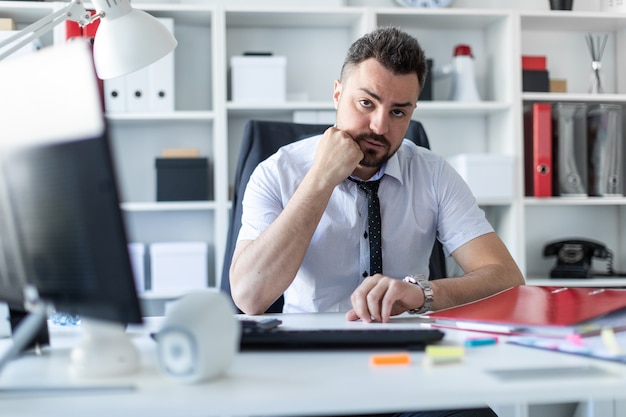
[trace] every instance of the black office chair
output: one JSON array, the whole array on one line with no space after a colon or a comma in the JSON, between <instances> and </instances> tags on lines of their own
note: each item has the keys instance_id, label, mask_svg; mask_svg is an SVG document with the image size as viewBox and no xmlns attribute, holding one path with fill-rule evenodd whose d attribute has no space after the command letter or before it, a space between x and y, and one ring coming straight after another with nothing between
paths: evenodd
<instances>
[{"instance_id":1,"label":"black office chair","mask_svg":"<svg viewBox=\"0 0 626 417\"><path fill-rule=\"evenodd\" d=\"M229 271L238 234L241 226L242 208L242 198L250 176L257 165L277 151L280 147L300 139L323 133L330 125L308 124L300 124L285 122L254 120L249 120L245 128L236 171L226 248L221 279L221 290L231 296ZM446 276L446 265L442 247L439 241L436 241L431 254L429 269L431 279L438 279ZM421 123L412 120L405 136L421 147L429 148L428 138ZM282 312L283 302L282 296L268 308L267 313Z\"/></svg>"}]
</instances>

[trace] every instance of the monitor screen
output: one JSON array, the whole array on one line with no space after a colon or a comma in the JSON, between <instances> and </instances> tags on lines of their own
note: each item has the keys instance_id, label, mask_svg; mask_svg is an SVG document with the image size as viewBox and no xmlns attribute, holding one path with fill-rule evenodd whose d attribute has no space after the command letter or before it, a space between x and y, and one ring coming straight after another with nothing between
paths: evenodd
<instances>
[{"instance_id":1,"label":"monitor screen","mask_svg":"<svg viewBox=\"0 0 626 417\"><path fill-rule=\"evenodd\" d=\"M121 213L107 136L103 135L65 142L33 145L15 150L2 164L1 176L5 183L16 230L17 240L24 264L26 281L34 286L42 299L51 302L56 309L81 316L123 323L141 323L141 315L134 284L123 220Z\"/></svg>"},{"instance_id":2,"label":"monitor screen","mask_svg":"<svg viewBox=\"0 0 626 417\"><path fill-rule=\"evenodd\" d=\"M2 62L0 66L0 95L6 104L0 104L0 114L6 115L0 147L0 179L8 207L2 214L9 214L17 247L5 252L19 254L24 273L23 279L13 279L10 273L5 276L4 286L14 302L20 291L14 285L22 285L24 280L36 288L41 299L51 303L57 309L87 317L121 323L140 323L142 318L129 257L125 227L120 207L116 178L97 80L88 46L78 42L66 45L47 48L29 55ZM30 76L36 67L41 76Z\"/></svg>"},{"instance_id":3,"label":"monitor screen","mask_svg":"<svg viewBox=\"0 0 626 417\"><path fill-rule=\"evenodd\" d=\"M6 236L0 240L0 299L13 304L22 302L32 312L26 326L35 328L38 322L44 321L50 306L59 311L76 314L81 317L81 330L90 334L84 339L94 342L81 348L76 366L81 374L95 376L125 373L136 370L138 363L137 353L123 331L125 324L143 322L131 265L114 166L101 98L90 49L86 42L71 42L38 51L28 55L0 62L0 114L2 118L2 138L0 146L0 233ZM14 345L26 338L23 332L13 335Z\"/></svg>"}]
</instances>

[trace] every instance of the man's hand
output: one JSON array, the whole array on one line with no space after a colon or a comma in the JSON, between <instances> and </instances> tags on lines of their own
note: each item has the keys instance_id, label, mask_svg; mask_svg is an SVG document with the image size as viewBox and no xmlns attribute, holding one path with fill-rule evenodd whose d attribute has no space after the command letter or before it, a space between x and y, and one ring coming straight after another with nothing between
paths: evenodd
<instances>
[{"instance_id":1,"label":"man's hand","mask_svg":"<svg viewBox=\"0 0 626 417\"><path fill-rule=\"evenodd\" d=\"M351 301L353 308L346 313L346 319L350 321L361 320L365 322L370 322L374 321L383 322L388 322L391 316L398 315L411 308L417 308L423 305L424 301L423 291L418 286L379 274L376 274L365 279L351 295Z\"/></svg>"},{"instance_id":2,"label":"man's hand","mask_svg":"<svg viewBox=\"0 0 626 417\"><path fill-rule=\"evenodd\" d=\"M310 173L319 181L324 181L324 184L334 187L347 178L357 167L360 162L363 158L363 153L357 143L349 134L334 127L330 127L324 132L323 136L318 145L314 161Z\"/></svg>"}]
</instances>

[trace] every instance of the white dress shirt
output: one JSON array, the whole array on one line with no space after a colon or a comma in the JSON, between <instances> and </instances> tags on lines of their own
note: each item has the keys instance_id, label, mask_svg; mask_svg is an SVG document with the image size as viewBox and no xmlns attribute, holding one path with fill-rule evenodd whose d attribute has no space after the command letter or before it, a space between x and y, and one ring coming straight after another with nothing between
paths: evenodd
<instances>
[{"instance_id":1,"label":"white dress shirt","mask_svg":"<svg viewBox=\"0 0 626 417\"><path fill-rule=\"evenodd\" d=\"M435 239L439 238L447 255L474 238L493 231L467 185L452 167L440 156L405 139L399 149L386 164L378 193L381 207L382 227L383 275L400 279L409 274L421 273L428 277L430 255ZM344 312L351 308L350 295L369 273L369 243L365 234L367 230L367 197L353 182L346 179L336 187L314 234L297 276L285 293L284 312ZM277 218L310 168L321 136L315 136L285 146L257 167L250 178L243 200L242 226L237 240L254 240Z\"/></svg>"}]
</instances>

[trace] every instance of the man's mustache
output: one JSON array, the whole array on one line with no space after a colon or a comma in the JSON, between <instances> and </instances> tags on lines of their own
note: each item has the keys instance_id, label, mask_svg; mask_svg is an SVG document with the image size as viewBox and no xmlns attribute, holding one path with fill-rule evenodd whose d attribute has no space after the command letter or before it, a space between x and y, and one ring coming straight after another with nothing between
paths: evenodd
<instances>
[{"instance_id":1,"label":"man's mustache","mask_svg":"<svg viewBox=\"0 0 626 417\"><path fill-rule=\"evenodd\" d=\"M371 140L376 141L388 147L390 146L390 142L388 141L384 135L379 135L369 132L371 133L362 133L357 135L354 139L357 143L358 143L364 140Z\"/></svg>"}]
</instances>

